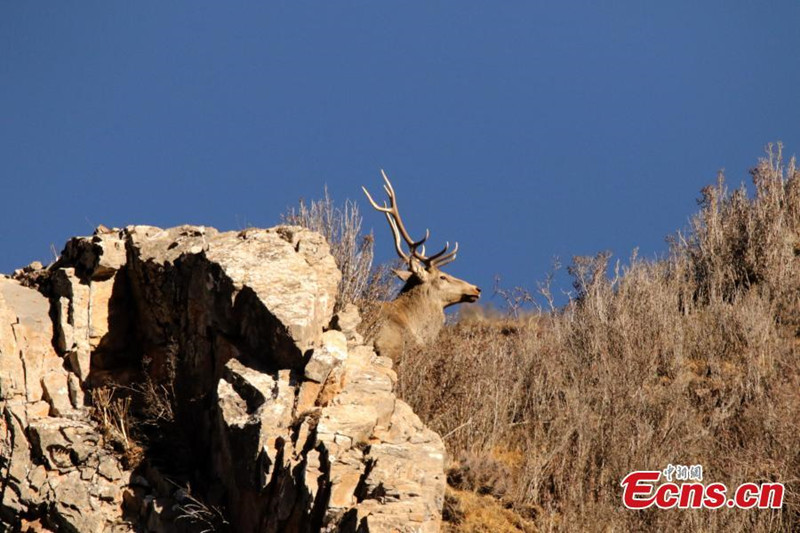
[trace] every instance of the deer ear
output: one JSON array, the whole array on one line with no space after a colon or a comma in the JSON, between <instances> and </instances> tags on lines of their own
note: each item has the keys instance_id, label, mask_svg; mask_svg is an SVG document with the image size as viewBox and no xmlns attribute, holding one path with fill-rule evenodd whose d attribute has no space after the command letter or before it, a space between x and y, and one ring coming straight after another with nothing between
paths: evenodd
<instances>
[{"instance_id":1,"label":"deer ear","mask_svg":"<svg viewBox=\"0 0 800 533\"><path fill-rule=\"evenodd\" d=\"M407 282L412 275L412 271L392 269L394 270L391 271L399 278L404 282Z\"/></svg>"}]
</instances>

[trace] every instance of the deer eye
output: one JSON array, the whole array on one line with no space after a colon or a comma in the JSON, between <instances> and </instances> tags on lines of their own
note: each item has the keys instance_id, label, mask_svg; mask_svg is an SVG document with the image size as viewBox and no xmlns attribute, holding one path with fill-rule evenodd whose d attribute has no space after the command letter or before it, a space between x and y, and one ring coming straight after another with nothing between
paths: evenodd
<instances>
[{"instance_id":1,"label":"deer eye","mask_svg":"<svg viewBox=\"0 0 800 533\"><path fill-rule=\"evenodd\" d=\"M446 276L442 275L440 277L441 280L446 280Z\"/></svg>"}]
</instances>

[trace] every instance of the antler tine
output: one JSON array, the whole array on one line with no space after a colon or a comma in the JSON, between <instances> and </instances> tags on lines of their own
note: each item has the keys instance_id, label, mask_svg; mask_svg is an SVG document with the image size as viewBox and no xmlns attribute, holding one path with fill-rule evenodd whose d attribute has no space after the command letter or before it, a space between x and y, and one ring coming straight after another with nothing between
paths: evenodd
<instances>
[{"instance_id":1,"label":"antler tine","mask_svg":"<svg viewBox=\"0 0 800 533\"><path fill-rule=\"evenodd\" d=\"M373 208L380 212L387 213L392 213L392 209L386 206L385 201L383 206L381 206L374 201L370 194L364 186L361 187L367 197Z\"/></svg>"},{"instance_id":2,"label":"antler tine","mask_svg":"<svg viewBox=\"0 0 800 533\"><path fill-rule=\"evenodd\" d=\"M425 255L425 247L423 243L429 236L429 230L426 230L426 235L421 241L414 242L409 245L410 251L410 255L405 253L402 248L399 231L394 217L388 213L386 213L386 217L389 222L394 237L395 247L398 254L405 262L410 262L412 257L422 262L427 266L429 262ZM418 246L422 248L421 252L417 251Z\"/></svg>"},{"instance_id":3,"label":"antler tine","mask_svg":"<svg viewBox=\"0 0 800 533\"><path fill-rule=\"evenodd\" d=\"M456 242L454 246L453 250L445 254L448 247L446 245L445 249L431 257L429 259L434 266L439 267L443 266L455 260L458 249L458 243Z\"/></svg>"},{"instance_id":4,"label":"antler tine","mask_svg":"<svg viewBox=\"0 0 800 533\"><path fill-rule=\"evenodd\" d=\"M398 228L409 247L415 248L422 244L429 236L426 230L426 237L418 241L414 241L406 229L400 215L398 205L397 206L396 194L391 183L383 170L381 170L382 175L386 183L385 188L390 199L391 207Z\"/></svg>"},{"instance_id":5,"label":"antler tine","mask_svg":"<svg viewBox=\"0 0 800 533\"><path fill-rule=\"evenodd\" d=\"M399 232L393 217L388 211L385 215L390 226L394 239L395 247L398 254L404 261L409 261L410 257L402 250L401 239Z\"/></svg>"},{"instance_id":6,"label":"antler tine","mask_svg":"<svg viewBox=\"0 0 800 533\"><path fill-rule=\"evenodd\" d=\"M426 252L424 244L430 236L430 230L426 229L425 236L418 241L414 241L410 236L404 225L398 208L395 191L385 171L381 169L381 174L384 180L383 187L389 198L389 205L384 201L383 205L379 205L372 197L366 188L362 186L364 192L373 208L385 214L394 238L395 247L398 254L402 259L408 262L413 258L421 262L426 266L442 266L454 260L458 249L458 244L456 242L453 250L449 251L449 241L442 250L429 257L425 256ZM404 252L402 248L401 237L409 248L409 253Z\"/></svg>"},{"instance_id":7,"label":"antler tine","mask_svg":"<svg viewBox=\"0 0 800 533\"><path fill-rule=\"evenodd\" d=\"M380 171L385 183L383 184L383 188L389 197L391 202L392 206L397 213L396 201L396 197L395 192L391 183L388 177L382 168Z\"/></svg>"},{"instance_id":8,"label":"antler tine","mask_svg":"<svg viewBox=\"0 0 800 533\"><path fill-rule=\"evenodd\" d=\"M438 268L443 267L443 266L452 262L456 259L456 255L452 255L447 258L447 259L437 262L435 266Z\"/></svg>"},{"instance_id":9,"label":"antler tine","mask_svg":"<svg viewBox=\"0 0 800 533\"><path fill-rule=\"evenodd\" d=\"M435 262L435 260L443 255L448 251L449 247L449 242L450 241L446 242L445 247L440 251L428 257L427 259L432 262Z\"/></svg>"},{"instance_id":10,"label":"antler tine","mask_svg":"<svg viewBox=\"0 0 800 533\"><path fill-rule=\"evenodd\" d=\"M365 187L362 187L370 202L376 210L389 214L393 217L400 234L410 248L414 248L418 247L430 236L426 230L426 237L418 241L414 241L410 236L404 225L398 209L395 192L388 177L383 169L380 170L385 182L384 189L389 197L390 206L383 205L383 206L378 205L367 191Z\"/></svg>"},{"instance_id":11,"label":"antler tine","mask_svg":"<svg viewBox=\"0 0 800 533\"><path fill-rule=\"evenodd\" d=\"M424 244L430 236L430 232L429 229L426 229L425 237L418 241L410 243L409 246L412 256L419 260L427 265L429 260L425 257L425 248ZM417 248L421 248L421 251L417 251Z\"/></svg>"},{"instance_id":12,"label":"antler tine","mask_svg":"<svg viewBox=\"0 0 800 533\"><path fill-rule=\"evenodd\" d=\"M386 189L388 194L392 197L394 197L394 190L388 177L383 169L380 170L380 171L385 182L384 188Z\"/></svg>"}]
</instances>

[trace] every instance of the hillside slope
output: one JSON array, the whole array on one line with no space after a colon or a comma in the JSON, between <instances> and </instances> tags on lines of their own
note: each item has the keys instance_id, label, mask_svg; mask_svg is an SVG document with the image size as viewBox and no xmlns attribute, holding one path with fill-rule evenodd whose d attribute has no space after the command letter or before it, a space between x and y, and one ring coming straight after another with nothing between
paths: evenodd
<instances>
[{"instance_id":1,"label":"hillside slope","mask_svg":"<svg viewBox=\"0 0 800 533\"><path fill-rule=\"evenodd\" d=\"M511 530L602 531L687 530L726 531L797 531L800 527L800 427L800 175L793 160L784 165L779 149L770 151L752 172L755 195L742 188L729 192L722 179L705 189L690 230L672 237L669 256L652 262L634 256L608 276L608 255L575 259L569 270L575 283L569 304L562 308L548 308L549 285L541 285L543 310L506 318L475 316L446 328L437 346L408 355L398 364L399 392L429 426L441 434L454 461L447 476L452 488L445 510L449 527L465 531L492 530L490 523L511 524L500 512L491 519L475 519L476 504L463 493L469 490L515 511L519 519ZM787 489L782 510L627 510L622 506L620 481L632 470L662 470L669 464L702 465L705 483L721 482L732 488L744 482L782 481ZM484 513L490 506L477 504Z\"/></svg>"}]
</instances>

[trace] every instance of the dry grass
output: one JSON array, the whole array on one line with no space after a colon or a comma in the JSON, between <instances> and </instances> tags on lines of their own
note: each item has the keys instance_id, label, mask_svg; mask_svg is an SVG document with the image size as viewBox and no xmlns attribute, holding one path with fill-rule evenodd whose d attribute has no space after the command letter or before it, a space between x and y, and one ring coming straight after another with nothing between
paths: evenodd
<instances>
[{"instance_id":1,"label":"dry grass","mask_svg":"<svg viewBox=\"0 0 800 533\"><path fill-rule=\"evenodd\" d=\"M448 488L445 497L444 516L445 520L443 531L450 532L475 533L514 533L518 532L533 533L537 531L533 522L501 504L493 497L478 494L472 491Z\"/></svg>"},{"instance_id":2,"label":"dry grass","mask_svg":"<svg viewBox=\"0 0 800 533\"><path fill-rule=\"evenodd\" d=\"M400 393L431 427L442 434L455 463L449 477L465 501L464 491L480 493L532 520L539 530L602 530L607 531L674 530L793 531L800 528L800 426L800 367L798 359L800 312L800 175L792 161L784 167L778 145L752 171L755 193L751 199L743 188L729 193L722 178L706 190L688 233L675 235L668 258L650 262L634 257L610 277L606 275L608 257L577 258L569 268L576 289L575 298L564 308L525 314L518 309L507 319L464 320L445 329L436 345L419 352L405 354L398 367ZM703 464L705 480L735 486L744 482L781 481L787 486L783 510L629 511L622 507L620 481L631 470L664 468L668 464ZM463 531L493 530L469 525L463 515L452 526ZM511 301L524 303L525 295L508 292Z\"/></svg>"},{"instance_id":3,"label":"dry grass","mask_svg":"<svg viewBox=\"0 0 800 533\"><path fill-rule=\"evenodd\" d=\"M205 502L192 496L189 490L172 482L178 489L173 496L179 500L178 507L178 515L175 521L177 523L184 522L190 527L189 531L196 531L199 533L208 533L218 531L230 531L230 523L221 508L215 506L209 505Z\"/></svg>"},{"instance_id":4,"label":"dry grass","mask_svg":"<svg viewBox=\"0 0 800 533\"><path fill-rule=\"evenodd\" d=\"M91 390L91 395L93 410L93 417L98 423L106 442L120 454L124 466L131 469L137 467L144 458L144 451L141 445L132 437L131 430L133 417L131 415L131 396L122 396L117 393L121 390L108 387L102 387Z\"/></svg>"},{"instance_id":5,"label":"dry grass","mask_svg":"<svg viewBox=\"0 0 800 533\"><path fill-rule=\"evenodd\" d=\"M172 383L157 385L152 379L148 378L143 382L133 387L132 391L139 395L141 406L137 413L139 419L145 424L149 424L153 426L161 426L171 424L175 418L173 404L175 396Z\"/></svg>"}]
</instances>

